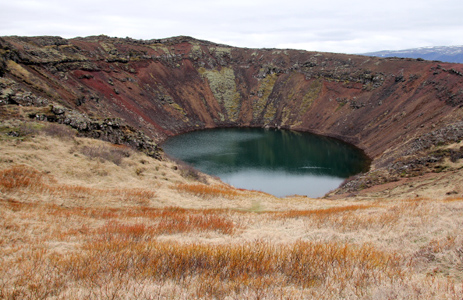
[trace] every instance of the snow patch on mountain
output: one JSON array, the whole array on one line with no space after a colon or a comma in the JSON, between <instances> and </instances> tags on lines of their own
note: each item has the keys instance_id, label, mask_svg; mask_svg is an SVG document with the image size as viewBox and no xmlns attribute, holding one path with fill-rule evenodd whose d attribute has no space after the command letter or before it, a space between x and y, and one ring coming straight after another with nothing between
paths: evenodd
<instances>
[{"instance_id":1,"label":"snow patch on mountain","mask_svg":"<svg viewBox=\"0 0 463 300\"><path fill-rule=\"evenodd\" d=\"M446 62L463 63L463 46L436 46L434 47L424 47L401 50L386 50L374 52L364 53L362 55L382 57L390 57L413 58L417 59L420 58L427 60L436 60Z\"/></svg>"}]
</instances>

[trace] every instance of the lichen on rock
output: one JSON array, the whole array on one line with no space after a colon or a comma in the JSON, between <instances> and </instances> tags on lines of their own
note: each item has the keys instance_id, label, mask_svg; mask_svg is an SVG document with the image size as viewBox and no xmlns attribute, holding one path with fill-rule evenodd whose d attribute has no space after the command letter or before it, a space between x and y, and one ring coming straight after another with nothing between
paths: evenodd
<instances>
[{"instance_id":1,"label":"lichen on rock","mask_svg":"<svg viewBox=\"0 0 463 300\"><path fill-rule=\"evenodd\" d=\"M205 70L204 68L202 73L207 79L209 83L209 86L213 94L216 99L223 107L230 121L234 122L238 119L240 107L240 101L241 97L237 90L235 79L235 75L233 69L224 67L219 70Z\"/></svg>"},{"instance_id":2,"label":"lichen on rock","mask_svg":"<svg viewBox=\"0 0 463 300\"><path fill-rule=\"evenodd\" d=\"M272 121L275 119L276 111L277 111L275 106L274 106L273 102L269 101L267 106L265 110L264 118L264 122L266 126L267 125Z\"/></svg>"},{"instance_id":3,"label":"lichen on rock","mask_svg":"<svg viewBox=\"0 0 463 300\"><path fill-rule=\"evenodd\" d=\"M323 86L322 82L319 78L318 80L315 80L311 83L308 91L304 96L302 100L300 108L300 112L302 115L306 113L310 108L312 104L319 96Z\"/></svg>"},{"instance_id":4,"label":"lichen on rock","mask_svg":"<svg viewBox=\"0 0 463 300\"><path fill-rule=\"evenodd\" d=\"M254 119L255 119L262 115L264 110L269 108L267 104L269 97L273 90L273 88L278 77L277 73L276 74L269 75L262 79L259 88L257 92L257 98L253 102L253 115ZM268 114L266 118L268 120Z\"/></svg>"},{"instance_id":5,"label":"lichen on rock","mask_svg":"<svg viewBox=\"0 0 463 300\"><path fill-rule=\"evenodd\" d=\"M212 47L214 48L209 48L209 50L210 54L214 57L221 66L226 66L228 63L228 59L229 61L232 57L231 48L225 47Z\"/></svg>"},{"instance_id":6,"label":"lichen on rock","mask_svg":"<svg viewBox=\"0 0 463 300\"><path fill-rule=\"evenodd\" d=\"M191 59L196 60L203 58L204 54L204 53L200 45L196 44L194 44L191 49L189 56Z\"/></svg>"}]
</instances>

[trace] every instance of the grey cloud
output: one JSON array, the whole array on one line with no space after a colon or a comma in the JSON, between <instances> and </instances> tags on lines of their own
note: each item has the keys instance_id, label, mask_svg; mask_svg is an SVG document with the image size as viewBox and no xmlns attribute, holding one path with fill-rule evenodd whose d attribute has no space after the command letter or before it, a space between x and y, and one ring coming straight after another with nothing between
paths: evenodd
<instances>
[{"instance_id":1,"label":"grey cloud","mask_svg":"<svg viewBox=\"0 0 463 300\"><path fill-rule=\"evenodd\" d=\"M161 1L135 0L129 2L103 0L99 1L82 0L78 1L46 0L15 1L4 1L0 5L0 35L58 35L68 37L104 34L123 37L128 36L144 39L159 38L177 35L188 35L199 38L244 47L265 47L269 48L293 46L302 49L338 52L343 51L372 51L386 49L399 49L423 46L463 44L463 37L460 33L462 25L460 13L463 9L463 0L444 0L440 2L425 0L417 1L389 0L386 4L363 0L342 1L338 0L330 0L311 2L296 0L279 1L273 0L237 0L233 1L213 0L192 1L188 0Z\"/></svg>"}]
</instances>

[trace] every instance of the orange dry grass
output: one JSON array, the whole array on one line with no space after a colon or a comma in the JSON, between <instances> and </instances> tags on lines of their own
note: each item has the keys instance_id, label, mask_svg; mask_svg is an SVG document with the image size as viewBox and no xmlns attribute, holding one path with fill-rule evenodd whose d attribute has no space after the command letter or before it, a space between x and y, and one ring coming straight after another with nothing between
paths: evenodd
<instances>
[{"instance_id":1,"label":"orange dry grass","mask_svg":"<svg viewBox=\"0 0 463 300\"><path fill-rule=\"evenodd\" d=\"M217 197L222 197L232 199L239 196L239 191L235 189L224 185L217 185L195 184L178 184L174 187L179 191L202 197L210 198Z\"/></svg>"},{"instance_id":2,"label":"orange dry grass","mask_svg":"<svg viewBox=\"0 0 463 300\"><path fill-rule=\"evenodd\" d=\"M221 216L215 215L177 215L174 217L163 217L155 229L160 233L167 234L171 234L181 232L193 232L191 231L199 232L212 231L217 231L224 234L232 234L235 230L236 227L233 221Z\"/></svg>"},{"instance_id":3,"label":"orange dry grass","mask_svg":"<svg viewBox=\"0 0 463 300\"><path fill-rule=\"evenodd\" d=\"M193 213L189 214L183 214L159 215L157 224L152 226L147 226L144 224L133 224L129 225L116 222L110 222L98 230L99 234L123 236L129 239L143 237L148 239L161 234L169 234L193 232L202 233L200 232L215 231L224 234L232 234L237 227L233 221L225 217L218 215L196 214Z\"/></svg>"},{"instance_id":4,"label":"orange dry grass","mask_svg":"<svg viewBox=\"0 0 463 300\"><path fill-rule=\"evenodd\" d=\"M16 261L7 261L0 270L3 279L0 282L2 297L9 298L45 298L49 297L82 299L121 298L151 299L155 296L172 298L248 298L273 298L271 294L288 295L297 295L301 298L313 288L321 286L333 289L338 287L334 282L356 286L359 296L367 290L371 285L383 282L395 283L403 278L403 272L400 266L401 259L398 255L381 252L369 245L358 246L346 243L320 243L300 242L284 245L277 245L262 241L244 244L209 245L151 241L142 238L129 241L119 235L109 238L103 234L100 238L85 243L80 251L68 255L48 254L42 249L25 251ZM177 286L183 290L183 297L171 293L167 296L161 289L148 293L149 286L163 285L168 282L175 282ZM138 228L131 228L129 233L138 232ZM133 284L143 282L142 286Z\"/></svg>"},{"instance_id":5,"label":"orange dry grass","mask_svg":"<svg viewBox=\"0 0 463 300\"><path fill-rule=\"evenodd\" d=\"M226 233L228 226L235 226L232 217L243 220L247 217L256 222L269 220L249 213L223 210L194 210L171 207L163 209L140 207L108 208L70 208L47 204L0 201L0 299L151 299L155 298L178 299L330 299L346 298L353 299L427 299L432 298L459 299L463 296L460 285L450 280L444 282L434 277L413 282L411 270L420 264L422 260L447 253L461 253L461 238L456 234L432 240L421 251L407 255L366 243L351 243L339 238L322 241L304 241L270 242L262 239L248 240L228 236L210 243L186 243L162 241L160 235L171 233L189 233L188 239L196 234L204 240L204 232ZM366 213L422 214L421 206L428 203L411 201ZM226 223L204 228L193 222L186 224L181 221L203 217L207 219L221 218ZM354 220L355 212L364 213L363 209L347 211L334 214L324 226L333 226L332 222L344 217ZM167 220L172 224L179 223L179 228L166 232L161 224Z\"/></svg>"},{"instance_id":6,"label":"orange dry grass","mask_svg":"<svg viewBox=\"0 0 463 300\"><path fill-rule=\"evenodd\" d=\"M92 222L99 221L105 221L105 225L100 227L90 232L86 230L87 235L92 234L110 236L117 236L126 237L123 239L136 239L141 236L148 238L152 238L164 234L170 234L196 232L196 233L213 232L217 232L223 234L232 234L241 226L237 224L227 215L229 211L223 210L190 210L173 207L163 209L142 207L116 208L68 208L51 204L42 204L24 203L13 201L0 201L1 205L13 211L21 212L27 217L29 211L33 211L38 214L43 214L58 219L81 218L85 220L90 218ZM73 228L70 234L77 233Z\"/></svg>"},{"instance_id":7,"label":"orange dry grass","mask_svg":"<svg viewBox=\"0 0 463 300\"><path fill-rule=\"evenodd\" d=\"M48 196L55 198L66 198L89 199L99 197L117 198L123 201L135 201L141 204L147 204L149 200L155 197L155 192L143 189L99 189L72 185L60 184L58 185L56 180L47 174L38 171L29 167L19 165L0 171L0 191L7 193L13 193L18 192L22 194L26 194Z\"/></svg>"},{"instance_id":8,"label":"orange dry grass","mask_svg":"<svg viewBox=\"0 0 463 300\"><path fill-rule=\"evenodd\" d=\"M44 174L41 173L31 168L28 168L24 166L14 166L8 169L0 171L0 187L3 192L13 191L14 190L34 186L38 186L43 185L43 180Z\"/></svg>"},{"instance_id":9,"label":"orange dry grass","mask_svg":"<svg viewBox=\"0 0 463 300\"><path fill-rule=\"evenodd\" d=\"M422 200L414 200L404 201L404 203L387 208L379 203L373 203L362 205L353 205L333 207L325 209L320 209L297 211L292 211L273 213L274 217L281 219L296 218L307 218L309 224L313 224L316 228L325 228L328 226L343 231L352 231L362 229L379 229L392 226L398 223L403 216L413 214L421 204Z\"/></svg>"},{"instance_id":10,"label":"orange dry grass","mask_svg":"<svg viewBox=\"0 0 463 300\"><path fill-rule=\"evenodd\" d=\"M368 205L355 205L345 206L333 207L325 209L301 210L293 210L285 212L280 212L275 214L276 217L281 218L287 218L310 217L318 217L318 218L346 212L368 209L378 205L372 204Z\"/></svg>"},{"instance_id":11,"label":"orange dry grass","mask_svg":"<svg viewBox=\"0 0 463 300\"><path fill-rule=\"evenodd\" d=\"M444 202L452 202L463 201L463 198L461 197L451 197L446 199L445 198Z\"/></svg>"},{"instance_id":12,"label":"orange dry grass","mask_svg":"<svg viewBox=\"0 0 463 300\"><path fill-rule=\"evenodd\" d=\"M400 256L379 251L370 245L354 245L346 243L323 243L299 242L292 244L276 245L263 241L257 241L245 244L223 245L188 244L150 241L133 243L119 238L97 240L84 246L87 255L77 254L73 259L84 259L81 265L85 268L102 268L107 262L98 258L108 257L118 270L124 270L138 272L155 279L173 279L177 280L191 276L204 276L216 278L222 281L240 281L245 278L252 279L269 276L275 278L279 283L287 282L304 287L316 286L334 275L339 280L348 280L358 272L362 272L365 285L371 280L394 280L402 277L401 260ZM142 262L135 271L131 265L133 261Z\"/></svg>"}]
</instances>

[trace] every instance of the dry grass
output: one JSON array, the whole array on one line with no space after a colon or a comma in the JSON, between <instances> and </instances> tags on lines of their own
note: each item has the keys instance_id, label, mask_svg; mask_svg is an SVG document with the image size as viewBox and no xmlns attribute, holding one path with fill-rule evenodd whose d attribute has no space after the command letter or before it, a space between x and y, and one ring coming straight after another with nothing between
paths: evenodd
<instances>
[{"instance_id":1,"label":"dry grass","mask_svg":"<svg viewBox=\"0 0 463 300\"><path fill-rule=\"evenodd\" d=\"M155 197L155 192L142 189L102 189L71 185L61 184L57 184L57 180L50 176L39 172L32 168L20 165L17 165L10 168L0 171L0 191L6 194L15 194L25 198L31 198L37 194L51 198L85 199L100 198L118 198L120 201L130 203L134 202L142 204L147 204L149 200Z\"/></svg>"},{"instance_id":2,"label":"dry grass","mask_svg":"<svg viewBox=\"0 0 463 300\"><path fill-rule=\"evenodd\" d=\"M233 199L239 196L240 194L239 190L230 187L225 185L209 185L198 183L190 184L185 183L181 184L177 184L175 187L176 190L186 193L201 197L210 198L222 197L230 199Z\"/></svg>"},{"instance_id":3,"label":"dry grass","mask_svg":"<svg viewBox=\"0 0 463 300\"><path fill-rule=\"evenodd\" d=\"M408 258L397 252L380 250L372 244L357 244L337 241L325 242L297 241L286 243L275 243L259 239L248 242L219 243L190 243L159 241L156 237L156 228L139 223L131 225L110 221L103 226L94 230L82 228L59 235L55 233L46 240L36 239L32 247L16 246L9 251L7 246L2 246L3 257L0 269L0 297L7 299L112 299L137 299L170 298L183 299L240 298L262 299L353 298L377 299L394 298L406 299L413 298L435 298L458 299L462 296L461 285L453 281L434 277L422 278L416 282L410 273ZM45 209L35 204L2 203L12 210L29 214L34 211L40 215ZM79 243L70 251L51 249L48 244L50 240L73 241L78 238ZM442 243L432 251L454 248L454 241ZM133 215L162 215L163 211L151 211L143 214L141 210ZM47 207L62 212L72 213L73 209ZM119 217L125 215L125 209L111 211ZM176 213L175 209L169 209L169 214ZM106 217L104 212L97 217ZM188 212L177 210L181 214Z\"/></svg>"},{"instance_id":4,"label":"dry grass","mask_svg":"<svg viewBox=\"0 0 463 300\"><path fill-rule=\"evenodd\" d=\"M347 286L357 285L358 292L364 291L375 282L392 282L403 279L402 258L397 254L380 251L371 245L358 245L341 242L317 242L299 241L281 244L276 244L262 240L247 242L211 244L159 241L158 237L163 234L194 231L198 233L214 230L224 234L230 234L235 225L226 217L227 211L189 210L174 208L162 209L112 209L104 210L66 208L49 205L30 204L4 201L1 206L5 222L2 231L3 235L11 231L8 241L4 238L1 249L3 258L0 270L0 297L9 299L66 298L82 299L123 298L127 297L141 299L136 295L146 295L146 300L154 296L187 299L196 298L251 297L264 298L288 294L310 295L313 289L337 288L337 282ZM175 229L169 226L167 232L163 222L168 219L183 220L188 216L202 216L211 224L202 228L203 221L186 226L181 220ZM33 236L29 232L31 226L40 222L51 227ZM89 224L95 228L68 226L68 222ZM54 248L49 245L63 244L68 247L74 243L72 249ZM7 222L17 224L15 228L6 226ZM57 223L52 227L48 220L53 220ZM144 222L133 223L142 217ZM136 281L144 284L132 286ZM96 225L101 221L106 222L101 226Z\"/></svg>"},{"instance_id":5,"label":"dry grass","mask_svg":"<svg viewBox=\"0 0 463 300\"><path fill-rule=\"evenodd\" d=\"M150 299L158 297L185 299L236 298L331 299L336 298L393 299L460 299L462 295L461 274L459 270L463 267L463 236L459 230L461 223L450 229L446 223L436 226L432 210L443 212L440 217L461 216L463 209L463 199L450 201L412 200L389 205L350 205L316 211L290 212L290 217L282 217L283 213L268 213L260 214L222 210L185 209L176 207L150 208L141 206L114 208L68 207L39 203L28 203L4 200L0 202L0 248L2 260L0 270L0 296L7 299L66 299L70 297L74 299ZM335 220L360 220L365 215L395 214L393 226L357 225L357 229L334 225ZM275 224L282 232L274 231L273 236L286 239L271 240L254 235L252 239L245 235L255 228L260 232ZM319 230L325 233L323 239L302 238L292 235L301 220L307 223L298 230L309 233ZM311 222L311 218L318 215L331 216L323 227ZM430 218L427 223L410 230L404 224L413 225L416 219ZM357 236L365 232L378 235L378 240ZM388 240L400 247L390 247L383 244ZM453 234L443 234L443 228L450 230ZM408 230L414 237L404 235ZM215 233L208 238L207 232Z\"/></svg>"},{"instance_id":6,"label":"dry grass","mask_svg":"<svg viewBox=\"0 0 463 300\"><path fill-rule=\"evenodd\" d=\"M327 200L298 197L279 199L262 193L238 190L205 176L198 182L184 176L174 162L153 160L134 151L122 156L116 165L107 154L113 151L126 151L102 142L76 138L68 139L61 136L62 128L53 128L46 135L36 134L25 139L5 139L0 144L0 294L0 299L459 299L463 299L463 198L454 196L445 199L411 198L375 198ZM88 155L82 149L95 149Z\"/></svg>"},{"instance_id":7,"label":"dry grass","mask_svg":"<svg viewBox=\"0 0 463 300\"><path fill-rule=\"evenodd\" d=\"M109 161L117 165L121 165L124 157L130 157L131 153L133 152L130 148L118 145L111 146L105 145L100 145L98 146L84 146L79 149L79 152L90 158L95 159L99 159L103 161Z\"/></svg>"},{"instance_id":8,"label":"dry grass","mask_svg":"<svg viewBox=\"0 0 463 300\"><path fill-rule=\"evenodd\" d=\"M313 227L320 228L329 227L344 231L348 231L364 229L381 228L389 227L397 223L402 212L395 209L382 209L378 210L381 204L375 203L338 206L322 209L305 210L297 211L292 210L284 212L273 213L274 217L279 219L298 218L304 218L308 220ZM364 209L366 212L361 213Z\"/></svg>"},{"instance_id":9,"label":"dry grass","mask_svg":"<svg viewBox=\"0 0 463 300\"><path fill-rule=\"evenodd\" d=\"M304 217L323 218L326 216L332 216L338 214L370 208L378 205L374 204L369 204L365 205L360 205L338 206L332 207L324 209L300 210L293 210L284 212L280 212L275 214L277 218L297 218Z\"/></svg>"},{"instance_id":10,"label":"dry grass","mask_svg":"<svg viewBox=\"0 0 463 300\"><path fill-rule=\"evenodd\" d=\"M143 236L148 239L163 234L171 234L193 232L201 233L202 232L213 231L225 234L233 234L238 226L230 219L219 213L212 213L208 211L194 211L173 208L164 210L154 210L140 214L131 212L131 219L138 215L149 219L151 222L156 220L158 223L152 226L147 226L143 223L131 224L123 224L116 222L110 222L100 229L100 233L104 232L107 235L116 235L120 234L124 236Z\"/></svg>"}]
</instances>

